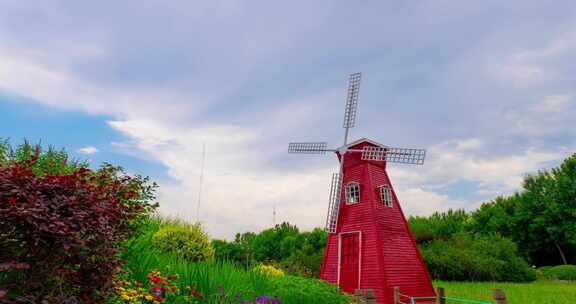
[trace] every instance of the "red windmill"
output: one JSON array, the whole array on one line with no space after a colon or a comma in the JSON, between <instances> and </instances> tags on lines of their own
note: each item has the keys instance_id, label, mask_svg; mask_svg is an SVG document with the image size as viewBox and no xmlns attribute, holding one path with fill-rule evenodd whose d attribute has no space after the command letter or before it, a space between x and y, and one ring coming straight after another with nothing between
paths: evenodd
<instances>
[{"instance_id":1,"label":"red windmill","mask_svg":"<svg viewBox=\"0 0 576 304\"><path fill-rule=\"evenodd\" d=\"M426 150L416 149L392 148L365 138L360 139L351 143L347 143L349 130L355 123L361 74L357 73L350 76L343 127L345 128L344 145L336 149L327 149L326 142L289 143L289 153L324 154L329 151L335 152L340 161L340 172L333 174L326 225L329 234L320 275L322 279L338 286L345 292L354 293L356 289L373 289L378 303L394 304L393 293L394 287L399 287L402 293L418 298L433 297L435 293L429 276L415 242L411 234L386 170L386 164L390 162L423 165Z\"/></svg>"}]
</instances>

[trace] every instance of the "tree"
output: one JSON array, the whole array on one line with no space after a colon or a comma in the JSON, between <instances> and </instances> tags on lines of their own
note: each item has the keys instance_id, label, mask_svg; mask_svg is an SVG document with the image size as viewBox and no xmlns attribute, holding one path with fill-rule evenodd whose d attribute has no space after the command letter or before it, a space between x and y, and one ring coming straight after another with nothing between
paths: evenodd
<instances>
[{"instance_id":1,"label":"tree","mask_svg":"<svg viewBox=\"0 0 576 304\"><path fill-rule=\"evenodd\" d=\"M497 233L513 240L518 244L522 252L531 257L533 262L539 264L552 264L556 262L549 256L555 252L561 262L567 264L571 256L565 253L576 250L576 154L562 162L560 166L549 171L541 171L534 175L526 176L524 180L523 191L508 197L499 197L489 203L483 204L472 216L472 231L485 234L490 233Z\"/></svg>"},{"instance_id":2,"label":"tree","mask_svg":"<svg viewBox=\"0 0 576 304\"><path fill-rule=\"evenodd\" d=\"M467 231L470 223L470 216L464 209L453 210L451 209L445 212L436 212L428 217L411 216L408 221L412 233L418 243L425 243L435 239L450 239L453 234Z\"/></svg>"},{"instance_id":3,"label":"tree","mask_svg":"<svg viewBox=\"0 0 576 304\"><path fill-rule=\"evenodd\" d=\"M295 248L296 244L296 238L298 237L299 231L297 227L285 222L284 223L277 225L273 228L264 230L255 237L252 243L252 249L254 253L254 256L257 261L280 261L284 258L288 257Z\"/></svg>"},{"instance_id":4,"label":"tree","mask_svg":"<svg viewBox=\"0 0 576 304\"><path fill-rule=\"evenodd\" d=\"M524 181L524 191L520 197L522 202L519 206L516 217L517 227L522 229L527 233L522 233L519 241L530 245L531 250L553 246L557 251L563 263L568 264L565 249L576 246L576 153L563 162L560 166L549 171L542 171L535 175L527 176Z\"/></svg>"},{"instance_id":5,"label":"tree","mask_svg":"<svg viewBox=\"0 0 576 304\"><path fill-rule=\"evenodd\" d=\"M516 193L514 195L507 197L500 196L496 198L491 202L482 204L481 207L472 213L472 219L471 230L477 232L485 234L494 233L498 233L505 236L517 239L519 231L516 229L515 220L515 215L521 200L520 194Z\"/></svg>"}]
</instances>

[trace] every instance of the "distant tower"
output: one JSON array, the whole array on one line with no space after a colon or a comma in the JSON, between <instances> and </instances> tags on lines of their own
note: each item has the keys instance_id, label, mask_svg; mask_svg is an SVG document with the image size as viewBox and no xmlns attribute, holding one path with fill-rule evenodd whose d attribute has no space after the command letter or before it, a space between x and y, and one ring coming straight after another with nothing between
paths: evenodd
<instances>
[{"instance_id":1,"label":"distant tower","mask_svg":"<svg viewBox=\"0 0 576 304\"><path fill-rule=\"evenodd\" d=\"M379 304L394 304L393 293L394 287L399 287L402 293L409 296L428 297L435 295L431 281L402 211L386 170L387 163L423 164L426 150L414 149L394 148L363 138L348 144L349 128L354 126L356 115L361 74L357 73L350 76L343 128L345 128L344 145L335 149L328 149L325 142L289 143L289 153L324 154L329 151L335 152L340 162L340 172L333 174L326 225L326 229L329 233L320 275L321 279L337 285L345 292L352 293L357 289L373 289Z\"/></svg>"},{"instance_id":2,"label":"distant tower","mask_svg":"<svg viewBox=\"0 0 576 304\"><path fill-rule=\"evenodd\" d=\"M274 205L273 208L273 225L275 228L276 224L276 205Z\"/></svg>"},{"instance_id":3,"label":"distant tower","mask_svg":"<svg viewBox=\"0 0 576 304\"><path fill-rule=\"evenodd\" d=\"M202 154L201 167L199 179L198 197L197 200L196 221L196 222L200 223L200 210L202 194L203 181L204 173L205 153L205 142L203 142L202 149Z\"/></svg>"}]
</instances>

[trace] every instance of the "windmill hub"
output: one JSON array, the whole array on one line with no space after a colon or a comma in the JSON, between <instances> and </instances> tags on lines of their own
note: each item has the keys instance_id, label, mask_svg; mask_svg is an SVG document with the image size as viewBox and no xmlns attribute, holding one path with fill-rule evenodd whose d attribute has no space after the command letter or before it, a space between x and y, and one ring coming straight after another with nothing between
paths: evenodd
<instances>
[{"instance_id":1,"label":"windmill hub","mask_svg":"<svg viewBox=\"0 0 576 304\"><path fill-rule=\"evenodd\" d=\"M344 155L348 150L347 146L343 145L345 146L342 146L336 149L337 151L340 155Z\"/></svg>"}]
</instances>

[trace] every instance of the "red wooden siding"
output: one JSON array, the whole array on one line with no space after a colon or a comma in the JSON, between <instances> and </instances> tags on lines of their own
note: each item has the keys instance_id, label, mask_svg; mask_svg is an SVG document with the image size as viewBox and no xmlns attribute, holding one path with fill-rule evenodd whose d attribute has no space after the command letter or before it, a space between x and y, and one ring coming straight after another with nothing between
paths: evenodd
<instances>
[{"instance_id":1,"label":"red wooden siding","mask_svg":"<svg viewBox=\"0 0 576 304\"><path fill-rule=\"evenodd\" d=\"M337 284L338 266L338 238L336 234L329 234L327 242L325 249L323 262L320 275L321 279L333 284Z\"/></svg>"},{"instance_id":2,"label":"red wooden siding","mask_svg":"<svg viewBox=\"0 0 576 304\"><path fill-rule=\"evenodd\" d=\"M401 208L386 171L386 162L364 161L360 159L360 153L350 153L345 156L343 186L350 182L358 182L360 186L360 203L347 205L345 201L344 190L341 194L340 209L336 234L329 235L321 271L321 278L331 283L340 283L340 288L347 292L354 292L354 281L358 279L356 270L350 269L356 267L360 262L360 289L374 289L378 303L393 304L393 288L398 285L403 293L411 295L430 296L434 295L434 290L424 264L409 230ZM359 243L360 252L357 260L349 258L348 247L339 249L338 243L340 238L349 244L352 239L345 239L353 232L360 232ZM383 185L389 185L392 190L393 204L392 208L384 206L380 199L379 187ZM366 145L373 145L367 142L362 142L350 148L361 149ZM339 265L339 253L342 260L342 254L346 255ZM342 266L338 279L338 266Z\"/></svg>"},{"instance_id":3,"label":"red wooden siding","mask_svg":"<svg viewBox=\"0 0 576 304\"><path fill-rule=\"evenodd\" d=\"M341 269L340 278L340 285L342 290L349 293L353 293L359 286L359 279L360 275L359 271L360 261L360 232L356 233L349 233L341 235L340 244L340 265Z\"/></svg>"}]
</instances>

